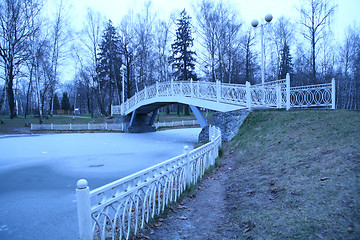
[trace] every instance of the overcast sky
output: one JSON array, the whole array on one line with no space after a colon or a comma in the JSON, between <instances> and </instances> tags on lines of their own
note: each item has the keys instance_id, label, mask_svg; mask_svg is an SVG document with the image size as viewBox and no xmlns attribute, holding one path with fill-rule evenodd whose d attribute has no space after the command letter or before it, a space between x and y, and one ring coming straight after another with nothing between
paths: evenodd
<instances>
[{"instance_id":1,"label":"overcast sky","mask_svg":"<svg viewBox=\"0 0 360 240\"><path fill-rule=\"evenodd\" d=\"M301 0L228 0L238 11L242 20L249 25L251 20L255 18L259 19L264 17L267 13L271 13L274 17L274 21L277 17L283 16L297 18L298 14L296 8L301 6ZM88 7L89 7L102 13L107 18L113 21L115 25L119 24L123 16L127 13L129 9L134 9L135 14L140 10L146 0L70 0L72 3L77 14L79 21L84 15ZM359 15L360 9L360 0L333 0L338 6L334 19L334 24L337 35L344 35L345 31L349 25L356 23L359 25L360 19ZM159 17L164 19L168 18L171 12L175 11L179 11L185 8L192 17L193 15L193 5L196 4L197 0L153 0L153 8Z\"/></svg>"},{"instance_id":2,"label":"overcast sky","mask_svg":"<svg viewBox=\"0 0 360 240\"><path fill-rule=\"evenodd\" d=\"M111 19L115 26L119 25L123 17L132 9L135 14L140 13L143 8L144 4L148 0L67 0L71 6L72 23L79 30L83 29L83 25L86 21L86 17L87 9L90 8L101 13L105 19ZM251 20L255 18L262 20L267 13L271 13L275 20L281 16L292 18L294 21L299 19L299 14L296 8L300 8L302 0L222 0L228 2L236 9L240 16L239 17L244 23L250 25ZM334 0L334 3L338 6L333 19L333 26L335 37L338 41L343 41L345 33L349 26L355 24L360 25L360 19L359 15L360 9L360 0ZM164 20L168 20L172 12L179 12L185 8L191 17L195 18L194 7L199 0L152 0L153 8L159 18ZM68 66L64 68L62 81L72 80L75 69ZM56 3L58 0L48 0L49 5ZM51 17L51 7L49 7L49 14Z\"/></svg>"}]
</instances>

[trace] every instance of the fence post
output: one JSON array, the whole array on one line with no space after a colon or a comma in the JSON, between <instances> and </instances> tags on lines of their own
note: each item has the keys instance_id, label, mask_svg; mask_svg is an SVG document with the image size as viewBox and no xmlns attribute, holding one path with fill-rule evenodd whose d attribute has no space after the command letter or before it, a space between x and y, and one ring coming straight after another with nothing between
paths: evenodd
<instances>
[{"instance_id":1,"label":"fence post","mask_svg":"<svg viewBox=\"0 0 360 240\"><path fill-rule=\"evenodd\" d=\"M171 96L174 96L174 92L173 83L173 79L171 79Z\"/></svg>"},{"instance_id":2,"label":"fence post","mask_svg":"<svg viewBox=\"0 0 360 240\"><path fill-rule=\"evenodd\" d=\"M157 80L156 82L156 96L160 95L159 94L159 84Z\"/></svg>"},{"instance_id":3,"label":"fence post","mask_svg":"<svg viewBox=\"0 0 360 240\"><path fill-rule=\"evenodd\" d=\"M70 122L69 129L72 130L72 124Z\"/></svg>"},{"instance_id":4,"label":"fence post","mask_svg":"<svg viewBox=\"0 0 360 240\"><path fill-rule=\"evenodd\" d=\"M52 122L50 128L51 126L51 130L53 130L53 124Z\"/></svg>"},{"instance_id":5,"label":"fence post","mask_svg":"<svg viewBox=\"0 0 360 240\"><path fill-rule=\"evenodd\" d=\"M221 96L219 95L221 94L220 87L220 81L218 80L216 80L216 92L217 102L219 102Z\"/></svg>"},{"instance_id":6,"label":"fence post","mask_svg":"<svg viewBox=\"0 0 360 240\"><path fill-rule=\"evenodd\" d=\"M105 130L108 130L108 123L105 123Z\"/></svg>"},{"instance_id":7,"label":"fence post","mask_svg":"<svg viewBox=\"0 0 360 240\"><path fill-rule=\"evenodd\" d=\"M216 147L215 140L216 138L214 134L215 134L216 129L214 129L213 134L211 137L211 141L213 145L213 153L211 155L211 159L209 159L209 161L210 165L214 165L215 164L215 160L218 154L218 149Z\"/></svg>"},{"instance_id":8,"label":"fence post","mask_svg":"<svg viewBox=\"0 0 360 240\"><path fill-rule=\"evenodd\" d=\"M335 80L333 77L332 82L332 91L331 96L332 100L331 104L332 102L332 109L336 109L336 89L335 84Z\"/></svg>"},{"instance_id":9,"label":"fence post","mask_svg":"<svg viewBox=\"0 0 360 240\"><path fill-rule=\"evenodd\" d=\"M190 96L193 97L193 92L194 94L193 87L193 80L191 77L190 82L191 93Z\"/></svg>"},{"instance_id":10,"label":"fence post","mask_svg":"<svg viewBox=\"0 0 360 240\"><path fill-rule=\"evenodd\" d=\"M277 108L281 108L281 88L280 84L277 83L276 86L276 92L277 104Z\"/></svg>"},{"instance_id":11,"label":"fence post","mask_svg":"<svg viewBox=\"0 0 360 240\"><path fill-rule=\"evenodd\" d=\"M88 123L88 130L90 130L90 123Z\"/></svg>"},{"instance_id":12,"label":"fence post","mask_svg":"<svg viewBox=\"0 0 360 240\"><path fill-rule=\"evenodd\" d=\"M185 170L186 174L186 185L189 186L191 184L192 180L192 176L190 162L189 151L189 147L186 145L185 147L184 145L183 154L187 155L186 156L186 162L185 166L186 166Z\"/></svg>"},{"instance_id":13,"label":"fence post","mask_svg":"<svg viewBox=\"0 0 360 240\"><path fill-rule=\"evenodd\" d=\"M88 182L84 179L80 179L77 183L76 195L77 203L78 220L79 226L79 239L82 240L88 240L92 239L91 226L91 217L90 196L90 191L88 186Z\"/></svg>"},{"instance_id":14,"label":"fence post","mask_svg":"<svg viewBox=\"0 0 360 240\"><path fill-rule=\"evenodd\" d=\"M198 80L197 83L197 97L200 98L200 80Z\"/></svg>"},{"instance_id":15,"label":"fence post","mask_svg":"<svg viewBox=\"0 0 360 240\"><path fill-rule=\"evenodd\" d=\"M291 105L290 102L290 75L288 72L286 75L286 108L287 112L289 110Z\"/></svg>"},{"instance_id":16,"label":"fence post","mask_svg":"<svg viewBox=\"0 0 360 240\"><path fill-rule=\"evenodd\" d=\"M147 87L145 85L144 90L145 99L147 99Z\"/></svg>"},{"instance_id":17,"label":"fence post","mask_svg":"<svg viewBox=\"0 0 360 240\"><path fill-rule=\"evenodd\" d=\"M252 106L251 97L251 86L250 82L246 81L246 99L247 107L250 111L251 109L251 104Z\"/></svg>"}]
</instances>

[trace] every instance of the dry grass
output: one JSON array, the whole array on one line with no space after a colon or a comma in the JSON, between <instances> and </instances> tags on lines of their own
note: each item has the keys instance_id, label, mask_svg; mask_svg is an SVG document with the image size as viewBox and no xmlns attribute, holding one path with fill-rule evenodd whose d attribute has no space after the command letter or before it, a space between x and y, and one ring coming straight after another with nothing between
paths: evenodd
<instances>
[{"instance_id":1,"label":"dry grass","mask_svg":"<svg viewBox=\"0 0 360 240\"><path fill-rule=\"evenodd\" d=\"M237 167L231 175L228 190L228 207L231 214L230 223L240 234L240 239L360 239L360 111L300 110L287 112L283 111L268 111L251 113L240 129L238 134L227 146L227 152L234 152L228 156L236 158Z\"/></svg>"}]
</instances>

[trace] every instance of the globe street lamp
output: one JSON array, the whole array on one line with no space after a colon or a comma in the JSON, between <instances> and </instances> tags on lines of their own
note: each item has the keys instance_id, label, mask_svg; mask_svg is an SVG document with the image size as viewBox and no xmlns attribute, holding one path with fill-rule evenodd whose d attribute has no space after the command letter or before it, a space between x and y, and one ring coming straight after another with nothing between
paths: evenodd
<instances>
[{"instance_id":1,"label":"globe street lamp","mask_svg":"<svg viewBox=\"0 0 360 240\"><path fill-rule=\"evenodd\" d=\"M251 25L255 28L259 26L260 27L261 39L261 62L262 60L261 67L261 74L262 84L264 84L265 80L265 67L264 54L265 56L264 50L265 52L264 43L264 32L263 27L264 29L265 24L271 22L271 21L273 18L274 17L270 14L267 14L265 17L265 21L267 22L259 25L259 21L256 19L252 20Z\"/></svg>"}]
</instances>

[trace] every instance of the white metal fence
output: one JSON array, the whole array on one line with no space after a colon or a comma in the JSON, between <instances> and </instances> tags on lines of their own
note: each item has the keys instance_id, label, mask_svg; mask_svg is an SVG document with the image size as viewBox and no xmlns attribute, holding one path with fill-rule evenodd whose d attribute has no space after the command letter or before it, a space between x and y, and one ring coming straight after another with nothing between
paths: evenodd
<instances>
[{"instance_id":1,"label":"white metal fence","mask_svg":"<svg viewBox=\"0 0 360 240\"><path fill-rule=\"evenodd\" d=\"M191 151L185 145L183 154L146 169L98 188L90 191L87 181L83 179L78 181L76 191L79 226L79 235L81 240L99 239L126 239L137 234L140 229L153 218L164 210L166 206L175 201L190 184L195 183L201 178L209 166L214 165L221 143L221 131L217 128L211 126L210 131L211 141L204 145Z\"/></svg>"},{"instance_id":2,"label":"white metal fence","mask_svg":"<svg viewBox=\"0 0 360 240\"><path fill-rule=\"evenodd\" d=\"M109 124L105 123L101 124L94 124L90 123L86 124L73 124L69 123L71 124L31 124L31 130L48 130L71 131L81 131L92 130L115 131L124 131L126 128L126 123L114 124ZM156 128L163 127L187 126L193 126L199 124L197 120L183 120L183 121L161 122L154 123L154 124Z\"/></svg>"},{"instance_id":3,"label":"white metal fence","mask_svg":"<svg viewBox=\"0 0 360 240\"><path fill-rule=\"evenodd\" d=\"M333 79L331 83L297 87L290 87L290 76L289 73L285 79L279 80L262 84L252 85L248 82L245 84L229 84L217 82L189 81L183 81L159 82L138 92L123 104L111 107L111 114L118 114L125 115L132 111L135 106L145 100L155 98L177 96L194 98L224 103L241 106L245 108L259 107L286 108L287 110L293 107L324 107L335 108L335 80Z\"/></svg>"},{"instance_id":4,"label":"white metal fence","mask_svg":"<svg viewBox=\"0 0 360 240\"><path fill-rule=\"evenodd\" d=\"M184 126L192 126L197 125L199 124L197 120L182 120L184 121L180 121L164 122L158 122L154 124L156 128L163 127L167 127Z\"/></svg>"},{"instance_id":5,"label":"white metal fence","mask_svg":"<svg viewBox=\"0 0 360 240\"><path fill-rule=\"evenodd\" d=\"M71 131L92 130L116 131L124 131L126 127L126 123L114 124L103 123L101 124L95 124L91 123L85 124L71 124L73 123L67 124L54 124L50 123L52 124L31 124L31 130L54 130Z\"/></svg>"}]
</instances>

